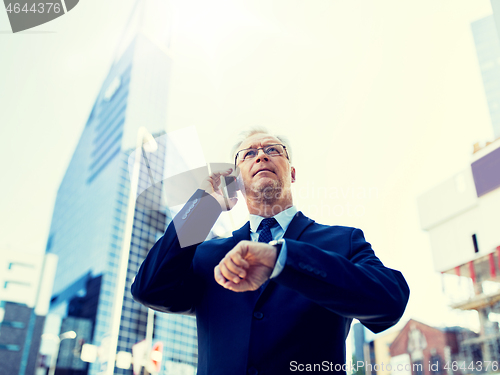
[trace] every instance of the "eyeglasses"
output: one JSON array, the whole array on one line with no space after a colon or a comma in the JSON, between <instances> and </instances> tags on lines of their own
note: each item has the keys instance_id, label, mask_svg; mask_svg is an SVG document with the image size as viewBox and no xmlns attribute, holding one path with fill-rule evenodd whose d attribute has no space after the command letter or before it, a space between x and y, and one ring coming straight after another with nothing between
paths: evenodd
<instances>
[{"instance_id":1,"label":"eyeglasses","mask_svg":"<svg viewBox=\"0 0 500 375\"><path fill-rule=\"evenodd\" d=\"M255 158L258 154L259 150L263 150L264 153L272 157L279 156L284 154L289 161L288 154L284 145L280 144L273 144L269 145L259 148L250 148L241 150L236 154L235 159L235 167L238 161L243 161Z\"/></svg>"}]
</instances>

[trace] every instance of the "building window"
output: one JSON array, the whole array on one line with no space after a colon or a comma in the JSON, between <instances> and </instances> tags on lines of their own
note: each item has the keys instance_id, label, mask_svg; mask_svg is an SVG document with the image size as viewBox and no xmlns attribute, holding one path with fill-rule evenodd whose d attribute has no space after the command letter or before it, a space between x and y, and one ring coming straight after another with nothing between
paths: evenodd
<instances>
[{"instance_id":1,"label":"building window","mask_svg":"<svg viewBox=\"0 0 500 375\"><path fill-rule=\"evenodd\" d=\"M53 240L54 234L50 234L49 239L48 237L46 248L46 252L49 252L51 249L53 245Z\"/></svg>"},{"instance_id":2,"label":"building window","mask_svg":"<svg viewBox=\"0 0 500 375\"><path fill-rule=\"evenodd\" d=\"M21 350L19 345L8 344L6 345L4 344L0 344L0 350L17 351Z\"/></svg>"},{"instance_id":3,"label":"building window","mask_svg":"<svg viewBox=\"0 0 500 375\"><path fill-rule=\"evenodd\" d=\"M474 248L474 252L477 253L479 252L477 240L476 234L473 234L472 237L473 244Z\"/></svg>"},{"instance_id":4,"label":"building window","mask_svg":"<svg viewBox=\"0 0 500 375\"><path fill-rule=\"evenodd\" d=\"M15 328L23 329L25 328L25 324L23 322L11 321L4 321L0 323L0 326L5 326Z\"/></svg>"},{"instance_id":5,"label":"building window","mask_svg":"<svg viewBox=\"0 0 500 375\"><path fill-rule=\"evenodd\" d=\"M27 286L28 287L32 285L29 283L13 281L5 281L4 285L4 289L7 289L9 285L14 284L12 285L16 285Z\"/></svg>"},{"instance_id":6,"label":"building window","mask_svg":"<svg viewBox=\"0 0 500 375\"><path fill-rule=\"evenodd\" d=\"M16 266L17 268L17 266L29 268L34 268L34 265L32 264L17 262L10 262L8 266L8 269L11 270Z\"/></svg>"}]
</instances>

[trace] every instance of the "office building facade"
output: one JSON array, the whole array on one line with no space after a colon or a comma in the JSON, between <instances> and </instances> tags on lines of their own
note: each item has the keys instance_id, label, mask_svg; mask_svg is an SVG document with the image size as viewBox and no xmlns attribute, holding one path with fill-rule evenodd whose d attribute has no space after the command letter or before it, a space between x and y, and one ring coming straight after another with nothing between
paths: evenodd
<instances>
[{"instance_id":1,"label":"office building facade","mask_svg":"<svg viewBox=\"0 0 500 375\"><path fill-rule=\"evenodd\" d=\"M139 0L117 50L114 63L99 93L57 194L46 252L56 254L59 258L51 304L52 324L46 326L46 331L58 335L69 330L77 332L77 340L62 340L58 355L56 375L95 375L104 373L109 362L107 355L110 339L113 310L116 300L118 279L130 190L129 157L134 153L139 128L144 125L158 141L158 148L153 152L144 153L147 163L141 162L139 186L146 184L150 188L138 190L147 204L136 204L121 316L117 352L131 353L133 345L145 339L148 328L148 309L132 300L130 292L132 280L148 251L163 233L171 218L168 208L161 204L161 185L153 186L150 182L150 175L161 176L168 164L183 164L168 148L168 142L160 140L165 133L171 60L169 50L168 10L162 0ZM196 323L193 317L163 314L156 314L153 323L153 342L163 343L162 373L167 373L179 363L192 374L197 363ZM97 357L89 362L83 361L80 355L86 343L97 348ZM132 374L132 367L115 368L113 374Z\"/></svg>"}]
</instances>

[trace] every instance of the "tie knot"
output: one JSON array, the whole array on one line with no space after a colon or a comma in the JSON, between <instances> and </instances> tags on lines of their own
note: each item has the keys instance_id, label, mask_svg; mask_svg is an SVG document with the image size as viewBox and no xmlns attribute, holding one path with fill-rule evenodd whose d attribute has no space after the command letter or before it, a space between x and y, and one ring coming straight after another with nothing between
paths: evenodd
<instances>
[{"instance_id":1,"label":"tie knot","mask_svg":"<svg viewBox=\"0 0 500 375\"><path fill-rule=\"evenodd\" d=\"M259 228L264 229L270 228L276 225L277 223L276 219L273 217L271 218L266 218L262 220L259 226Z\"/></svg>"},{"instance_id":2,"label":"tie knot","mask_svg":"<svg viewBox=\"0 0 500 375\"><path fill-rule=\"evenodd\" d=\"M267 218L262 220L259 226L259 228L261 228L258 240L258 242L265 242L267 243L273 239L273 237L270 228L274 226L277 222L276 219L272 218Z\"/></svg>"}]
</instances>

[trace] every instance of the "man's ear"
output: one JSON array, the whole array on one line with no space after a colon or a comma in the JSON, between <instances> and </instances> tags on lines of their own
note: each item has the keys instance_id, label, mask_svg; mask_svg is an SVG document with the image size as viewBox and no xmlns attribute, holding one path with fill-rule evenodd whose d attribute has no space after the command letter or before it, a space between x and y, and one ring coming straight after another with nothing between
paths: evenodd
<instances>
[{"instance_id":1,"label":"man's ear","mask_svg":"<svg viewBox=\"0 0 500 375\"><path fill-rule=\"evenodd\" d=\"M291 182L294 183L295 181L295 172L296 172L294 167L291 167Z\"/></svg>"}]
</instances>

